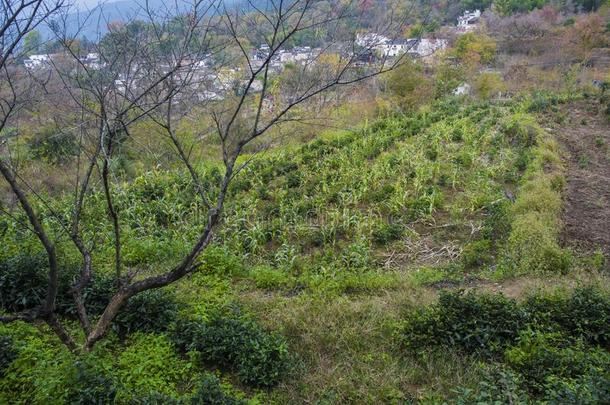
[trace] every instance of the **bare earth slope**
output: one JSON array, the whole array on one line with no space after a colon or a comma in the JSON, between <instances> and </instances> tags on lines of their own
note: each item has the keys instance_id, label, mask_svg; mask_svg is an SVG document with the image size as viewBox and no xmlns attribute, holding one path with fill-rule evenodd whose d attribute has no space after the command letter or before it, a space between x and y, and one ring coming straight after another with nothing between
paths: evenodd
<instances>
[{"instance_id":1,"label":"bare earth slope","mask_svg":"<svg viewBox=\"0 0 610 405\"><path fill-rule=\"evenodd\" d=\"M567 120L554 131L567 153L568 164L567 183L565 191L564 228L562 239L564 245L588 251L601 249L605 255L607 265L610 258L610 123L604 112L605 107L596 100L584 100L567 105Z\"/></svg>"}]
</instances>

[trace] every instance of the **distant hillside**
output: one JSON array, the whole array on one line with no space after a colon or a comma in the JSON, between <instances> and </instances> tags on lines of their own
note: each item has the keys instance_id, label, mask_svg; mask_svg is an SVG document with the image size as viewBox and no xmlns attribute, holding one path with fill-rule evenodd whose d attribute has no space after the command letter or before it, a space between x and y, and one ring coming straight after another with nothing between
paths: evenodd
<instances>
[{"instance_id":1,"label":"distant hillside","mask_svg":"<svg viewBox=\"0 0 610 405\"><path fill-rule=\"evenodd\" d=\"M65 26L72 35L76 34L80 38L84 37L90 40L94 41L105 34L108 31L107 26L109 22L126 21L136 18L147 18L143 9L144 1L134 1L126 0L97 5L89 10L83 10L68 14L61 20L55 20L55 22ZM158 12L162 15L167 13L176 14L187 11L190 7L190 2L169 2L162 0L148 0L148 7L154 12ZM53 36L52 31L48 25L39 26L39 30L43 37L48 38ZM225 5L234 5L245 4L245 0L224 0ZM267 0L256 0L255 4L265 4Z\"/></svg>"}]
</instances>

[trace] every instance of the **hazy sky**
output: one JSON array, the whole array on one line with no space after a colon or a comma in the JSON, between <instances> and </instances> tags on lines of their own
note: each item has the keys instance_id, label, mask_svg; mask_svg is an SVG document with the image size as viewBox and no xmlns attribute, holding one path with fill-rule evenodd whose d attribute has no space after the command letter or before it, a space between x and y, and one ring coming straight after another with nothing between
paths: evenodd
<instances>
[{"instance_id":1,"label":"hazy sky","mask_svg":"<svg viewBox=\"0 0 610 405\"><path fill-rule=\"evenodd\" d=\"M92 8L93 7L100 3L100 0L73 0L75 5L79 8L82 9ZM105 3L111 3L119 0L106 0Z\"/></svg>"}]
</instances>

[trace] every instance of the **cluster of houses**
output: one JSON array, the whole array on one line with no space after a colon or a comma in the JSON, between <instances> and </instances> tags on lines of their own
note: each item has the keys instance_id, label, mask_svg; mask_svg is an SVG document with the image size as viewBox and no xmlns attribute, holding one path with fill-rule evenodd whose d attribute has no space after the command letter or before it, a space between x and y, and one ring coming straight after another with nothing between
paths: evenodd
<instances>
[{"instance_id":1,"label":"cluster of houses","mask_svg":"<svg viewBox=\"0 0 610 405\"><path fill-rule=\"evenodd\" d=\"M363 48L370 49L382 57L396 57L403 54L407 54L419 57L426 57L431 56L436 52L447 48L447 40L434 38L408 39L392 39L377 33L367 33L365 34L358 34L356 38L356 44Z\"/></svg>"},{"instance_id":2,"label":"cluster of houses","mask_svg":"<svg viewBox=\"0 0 610 405\"><path fill-rule=\"evenodd\" d=\"M24 65L26 69L31 70L43 69L51 67L53 61L61 58L64 54L58 53L53 54L34 54L23 60ZM80 62L89 69L98 70L102 68L104 64L100 59L99 53L89 53L80 58Z\"/></svg>"},{"instance_id":3,"label":"cluster of houses","mask_svg":"<svg viewBox=\"0 0 610 405\"><path fill-rule=\"evenodd\" d=\"M472 30L476 28L480 20L481 16L481 11L477 9L473 11L465 11L462 15L458 17L457 22L457 27L458 31L462 31L463 32Z\"/></svg>"},{"instance_id":4,"label":"cluster of houses","mask_svg":"<svg viewBox=\"0 0 610 405\"><path fill-rule=\"evenodd\" d=\"M370 65L387 58L394 58L405 54L426 60L447 47L449 42L445 39L433 38L408 38L404 39L390 38L380 33L358 33L355 41L358 48L336 46L335 52L356 56L356 64L362 66ZM191 61L187 64L190 70L188 74L193 75L194 93L200 100L222 100L228 92L237 92L245 85L239 80L240 75L238 67L228 67L217 71L213 69L211 55L206 55L200 60ZM252 68L256 70L269 60L269 68L275 73L279 73L289 64L302 64L314 63L325 50L308 46L296 46L290 49L281 49L274 53L270 60L269 56L271 51L268 45L264 44L251 50L249 56L249 62ZM23 61L25 68L29 70L46 69L50 68L53 62L61 59L62 54L40 54L30 56ZM480 9L472 12L468 11L458 18L457 27L458 32L470 31L476 27L481 17ZM101 70L105 65L98 53L91 52L83 56L79 61L86 67L93 70ZM129 82L134 83L134 74L128 74L133 80L128 80L126 76L118 78L115 84L119 91L124 90L129 86ZM255 80L250 86L249 91L256 92L262 90L260 81ZM466 93L470 90L465 87L455 90L461 93Z\"/></svg>"},{"instance_id":5,"label":"cluster of houses","mask_svg":"<svg viewBox=\"0 0 610 405\"><path fill-rule=\"evenodd\" d=\"M313 61L323 52L321 48L312 48L308 46L297 46L290 49L279 49L271 58L269 65L272 70L281 71L286 64L304 64ZM250 63L254 69L259 68L268 58L270 54L270 48L268 44L264 44L259 47L252 50L250 54Z\"/></svg>"}]
</instances>

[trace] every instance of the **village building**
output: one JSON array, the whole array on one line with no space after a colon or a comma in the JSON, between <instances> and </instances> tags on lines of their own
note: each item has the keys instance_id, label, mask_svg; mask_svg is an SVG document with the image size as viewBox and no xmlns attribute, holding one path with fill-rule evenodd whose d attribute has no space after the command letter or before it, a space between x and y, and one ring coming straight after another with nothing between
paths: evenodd
<instances>
[{"instance_id":1,"label":"village building","mask_svg":"<svg viewBox=\"0 0 610 405\"><path fill-rule=\"evenodd\" d=\"M458 17L457 26L458 30L463 31L468 31L472 30L477 27L477 23L478 24L481 17L481 11L477 9L473 11L465 11L462 15Z\"/></svg>"}]
</instances>

